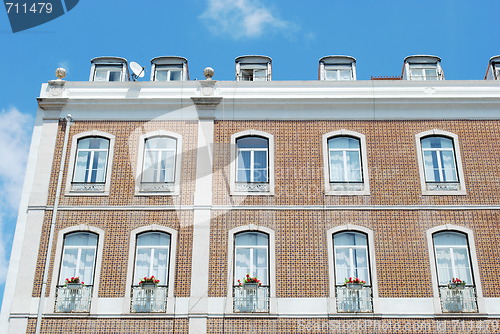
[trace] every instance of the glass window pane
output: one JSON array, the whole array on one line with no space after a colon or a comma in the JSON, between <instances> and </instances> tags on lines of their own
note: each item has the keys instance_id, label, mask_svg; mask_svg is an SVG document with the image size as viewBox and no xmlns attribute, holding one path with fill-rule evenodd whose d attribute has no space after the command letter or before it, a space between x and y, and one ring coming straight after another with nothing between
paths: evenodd
<instances>
[{"instance_id":1,"label":"glass window pane","mask_svg":"<svg viewBox=\"0 0 500 334\"><path fill-rule=\"evenodd\" d=\"M330 182L344 182L345 180L344 173L344 169L343 152L335 151L331 151L330 154Z\"/></svg>"},{"instance_id":2,"label":"glass window pane","mask_svg":"<svg viewBox=\"0 0 500 334\"><path fill-rule=\"evenodd\" d=\"M448 283L453 277L452 263L451 258L451 254L449 248L443 248L441 249L436 249L436 261L438 272L438 279L440 285L444 285Z\"/></svg>"},{"instance_id":3,"label":"glass window pane","mask_svg":"<svg viewBox=\"0 0 500 334\"><path fill-rule=\"evenodd\" d=\"M236 283L238 279L242 280L245 276L246 274L250 274L251 262L250 253L250 249L248 248L236 248L235 253L235 281Z\"/></svg>"},{"instance_id":4,"label":"glass window pane","mask_svg":"<svg viewBox=\"0 0 500 334\"><path fill-rule=\"evenodd\" d=\"M435 234L433 238L434 242L435 245L440 246L467 246L467 239L465 235L461 233L453 232L441 232L436 234Z\"/></svg>"},{"instance_id":5,"label":"glass window pane","mask_svg":"<svg viewBox=\"0 0 500 334\"><path fill-rule=\"evenodd\" d=\"M141 278L150 276L149 275L151 258L151 249L149 248L139 248L141 249L137 249L136 256L136 263L135 267L136 277L137 282L134 282L134 284L137 284Z\"/></svg>"},{"instance_id":6,"label":"glass window pane","mask_svg":"<svg viewBox=\"0 0 500 334\"><path fill-rule=\"evenodd\" d=\"M367 236L361 233L355 232L341 232L343 233L338 233L333 236L334 246L336 282L337 285L343 285L345 279L351 277L356 277L366 281L370 285L369 264L367 241Z\"/></svg>"},{"instance_id":7,"label":"glass window pane","mask_svg":"<svg viewBox=\"0 0 500 334\"><path fill-rule=\"evenodd\" d=\"M237 140L237 144L238 148L268 148L268 140L264 138L260 137L253 136L250 136L246 137L240 138Z\"/></svg>"},{"instance_id":8,"label":"glass window pane","mask_svg":"<svg viewBox=\"0 0 500 334\"><path fill-rule=\"evenodd\" d=\"M121 79L121 71L110 71L109 74L109 81L120 81Z\"/></svg>"},{"instance_id":9,"label":"glass window pane","mask_svg":"<svg viewBox=\"0 0 500 334\"><path fill-rule=\"evenodd\" d=\"M68 278L77 276L76 272L77 264L78 253L78 249L65 249L64 252L62 260L60 277L59 280L59 284L63 284L65 283L65 279Z\"/></svg>"},{"instance_id":10,"label":"glass window pane","mask_svg":"<svg viewBox=\"0 0 500 334\"><path fill-rule=\"evenodd\" d=\"M359 151L348 151L350 152L346 152L348 172L347 177L347 181L350 182L360 182L362 181L361 170L361 163L359 153Z\"/></svg>"},{"instance_id":11,"label":"glass window pane","mask_svg":"<svg viewBox=\"0 0 500 334\"><path fill-rule=\"evenodd\" d=\"M455 182L458 180L456 171L454 154L453 151L441 151L441 159L443 166L443 172L444 180L442 181L449 182Z\"/></svg>"},{"instance_id":12,"label":"glass window pane","mask_svg":"<svg viewBox=\"0 0 500 334\"><path fill-rule=\"evenodd\" d=\"M167 81L168 77L168 71L162 70L157 70L155 76L155 81Z\"/></svg>"},{"instance_id":13,"label":"glass window pane","mask_svg":"<svg viewBox=\"0 0 500 334\"><path fill-rule=\"evenodd\" d=\"M241 169L249 169L251 165L251 152L249 151L239 151L238 154L238 168Z\"/></svg>"},{"instance_id":14,"label":"glass window pane","mask_svg":"<svg viewBox=\"0 0 500 334\"><path fill-rule=\"evenodd\" d=\"M97 246L97 235L90 233L73 233L66 235L64 239L64 245L67 246Z\"/></svg>"},{"instance_id":15,"label":"glass window pane","mask_svg":"<svg viewBox=\"0 0 500 334\"><path fill-rule=\"evenodd\" d=\"M139 235L137 239L137 245L140 246L169 246L170 244L170 235L166 233L156 232L147 232L149 233L144 233Z\"/></svg>"},{"instance_id":16,"label":"glass window pane","mask_svg":"<svg viewBox=\"0 0 500 334\"><path fill-rule=\"evenodd\" d=\"M336 248L335 251L335 264L336 280L336 284L341 285L343 284L345 279L351 276L350 266L350 262L349 249L347 248Z\"/></svg>"}]
</instances>

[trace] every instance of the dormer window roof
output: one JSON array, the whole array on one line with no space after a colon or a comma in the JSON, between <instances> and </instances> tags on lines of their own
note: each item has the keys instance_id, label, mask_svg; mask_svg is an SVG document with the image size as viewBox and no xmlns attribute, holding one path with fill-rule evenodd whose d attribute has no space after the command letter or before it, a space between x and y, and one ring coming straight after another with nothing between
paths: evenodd
<instances>
[{"instance_id":1,"label":"dormer window roof","mask_svg":"<svg viewBox=\"0 0 500 334\"><path fill-rule=\"evenodd\" d=\"M487 80L500 80L500 55L499 55L492 57L489 61L488 68L484 79Z\"/></svg>"},{"instance_id":2,"label":"dormer window roof","mask_svg":"<svg viewBox=\"0 0 500 334\"><path fill-rule=\"evenodd\" d=\"M440 63L441 59L438 56L422 55L407 56L404 61L402 77L403 80L444 80L444 73L441 67Z\"/></svg>"},{"instance_id":3,"label":"dormer window roof","mask_svg":"<svg viewBox=\"0 0 500 334\"><path fill-rule=\"evenodd\" d=\"M187 59L183 57L171 56L162 56L160 57L156 57L151 60L152 67L151 72L151 81L185 81L189 80L189 76L188 65Z\"/></svg>"},{"instance_id":4,"label":"dormer window roof","mask_svg":"<svg viewBox=\"0 0 500 334\"><path fill-rule=\"evenodd\" d=\"M334 55L330 56L325 56L319 60L318 78L319 80L332 81L356 80L356 59L350 56L345 56Z\"/></svg>"},{"instance_id":5,"label":"dormer window roof","mask_svg":"<svg viewBox=\"0 0 500 334\"><path fill-rule=\"evenodd\" d=\"M236 81L271 81L272 73L272 61L271 57L254 55L252 56L240 56L235 59L236 73Z\"/></svg>"},{"instance_id":6,"label":"dormer window roof","mask_svg":"<svg viewBox=\"0 0 500 334\"><path fill-rule=\"evenodd\" d=\"M89 81L129 81L129 75L127 61L126 59L118 57L99 57L91 59L91 68Z\"/></svg>"}]
</instances>

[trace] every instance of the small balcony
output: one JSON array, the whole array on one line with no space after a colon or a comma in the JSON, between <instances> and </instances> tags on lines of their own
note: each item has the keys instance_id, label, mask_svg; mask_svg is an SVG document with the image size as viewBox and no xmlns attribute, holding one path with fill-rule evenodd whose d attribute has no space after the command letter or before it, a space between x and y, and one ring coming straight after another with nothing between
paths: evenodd
<instances>
[{"instance_id":1,"label":"small balcony","mask_svg":"<svg viewBox=\"0 0 500 334\"><path fill-rule=\"evenodd\" d=\"M269 286L245 285L243 286L237 286L233 287L233 308L235 313L264 313L269 312Z\"/></svg>"},{"instance_id":2,"label":"small balcony","mask_svg":"<svg viewBox=\"0 0 500 334\"><path fill-rule=\"evenodd\" d=\"M439 289L442 311L444 313L471 313L478 312L476 293L475 287L471 286L467 286L457 287L451 288L447 286L440 286Z\"/></svg>"},{"instance_id":3,"label":"small balcony","mask_svg":"<svg viewBox=\"0 0 500 334\"><path fill-rule=\"evenodd\" d=\"M155 313L166 312L168 289L166 286L157 286L150 288L143 287L137 286L133 286L131 294L131 313Z\"/></svg>"},{"instance_id":4,"label":"small balcony","mask_svg":"<svg viewBox=\"0 0 500 334\"><path fill-rule=\"evenodd\" d=\"M77 285L73 286L58 286L56 291L56 295L55 312L61 312L65 313L74 312L90 312L91 303L93 286L87 285Z\"/></svg>"},{"instance_id":5,"label":"small balcony","mask_svg":"<svg viewBox=\"0 0 500 334\"><path fill-rule=\"evenodd\" d=\"M353 288L345 286L336 286L337 312L342 313L366 313L373 312L372 293L372 288L368 286L359 286Z\"/></svg>"}]
</instances>

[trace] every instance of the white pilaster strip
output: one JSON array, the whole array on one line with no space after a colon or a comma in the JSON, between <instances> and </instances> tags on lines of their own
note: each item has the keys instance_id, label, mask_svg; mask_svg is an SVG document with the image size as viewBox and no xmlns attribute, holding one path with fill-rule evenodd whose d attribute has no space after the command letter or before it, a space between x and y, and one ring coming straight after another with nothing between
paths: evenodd
<instances>
[{"instance_id":1,"label":"white pilaster strip","mask_svg":"<svg viewBox=\"0 0 500 334\"><path fill-rule=\"evenodd\" d=\"M203 120L199 120L198 133L196 188L194 197L193 234L192 265L191 288L189 307L190 321L190 333L206 333L206 316L208 312L208 283L209 261L210 227L210 222L212 199L212 178L213 144L214 124L213 120ZM197 317L191 318L191 315L199 315L202 317Z\"/></svg>"}]
</instances>

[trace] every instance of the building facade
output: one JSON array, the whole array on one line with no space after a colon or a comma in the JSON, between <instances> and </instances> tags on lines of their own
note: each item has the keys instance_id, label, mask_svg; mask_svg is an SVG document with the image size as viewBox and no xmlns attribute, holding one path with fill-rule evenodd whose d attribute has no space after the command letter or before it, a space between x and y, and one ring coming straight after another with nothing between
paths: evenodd
<instances>
[{"instance_id":1,"label":"building facade","mask_svg":"<svg viewBox=\"0 0 500 334\"><path fill-rule=\"evenodd\" d=\"M129 81L128 64L124 58L102 57L93 59L89 82L65 81L62 74L42 86L9 272L2 313L2 323L9 333L436 333L500 333L500 290L495 286L499 276L500 166L500 90L498 57L492 58L484 81L446 81L438 56L412 56L405 59L401 77L356 81L356 59L344 55L320 58L318 81L271 81L272 58L261 56L244 56L236 59L236 81L212 81L213 70L205 69L206 80L191 82L185 57L157 57L152 60L151 81Z\"/></svg>"}]
</instances>

